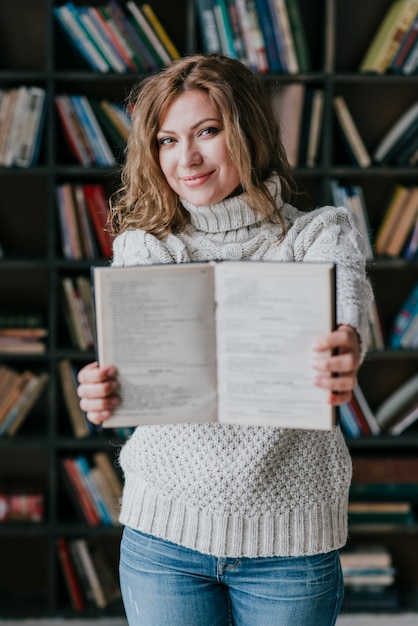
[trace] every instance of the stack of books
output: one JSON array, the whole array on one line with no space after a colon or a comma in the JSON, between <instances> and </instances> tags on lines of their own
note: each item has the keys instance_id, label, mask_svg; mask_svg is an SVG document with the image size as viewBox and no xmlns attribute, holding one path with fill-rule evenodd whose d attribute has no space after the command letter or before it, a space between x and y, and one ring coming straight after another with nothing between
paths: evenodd
<instances>
[{"instance_id":1,"label":"stack of books","mask_svg":"<svg viewBox=\"0 0 418 626\"><path fill-rule=\"evenodd\" d=\"M341 564L344 579L345 593L343 611L387 611L394 610L399 607L400 601L398 591L395 586L396 573L390 552L383 545L366 545L357 547L345 549L340 553Z\"/></svg>"}]
</instances>

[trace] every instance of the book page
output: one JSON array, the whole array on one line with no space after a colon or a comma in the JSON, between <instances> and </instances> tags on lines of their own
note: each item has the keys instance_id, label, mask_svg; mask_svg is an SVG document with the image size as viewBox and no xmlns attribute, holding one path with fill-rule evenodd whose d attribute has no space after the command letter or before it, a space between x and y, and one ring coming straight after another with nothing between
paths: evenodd
<instances>
[{"instance_id":1,"label":"book page","mask_svg":"<svg viewBox=\"0 0 418 626\"><path fill-rule=\"evenodd\" d=\"M133 426L141 424L188 422L207 422L216 420L216 369L213 285L213 267L209 264L187 264L121 268L94 268L94 282L99 363L118 367L122 402L104 426Z\"/></svg>"},{"instance_id":2,"label":"book page","mask_svg":"<svg viewBox=\"0 0 418 626\"><path fill-rule=\"evenodd\" d=\"M331 428L334 422L334 411L327 401L328 392L314 386L312 341L318 336L334 329L334 268L332 264L231 262L216 265L218 375L218 421L245 424L256 424L297 428L320 429Z\"/></svg>"}]
</instances>

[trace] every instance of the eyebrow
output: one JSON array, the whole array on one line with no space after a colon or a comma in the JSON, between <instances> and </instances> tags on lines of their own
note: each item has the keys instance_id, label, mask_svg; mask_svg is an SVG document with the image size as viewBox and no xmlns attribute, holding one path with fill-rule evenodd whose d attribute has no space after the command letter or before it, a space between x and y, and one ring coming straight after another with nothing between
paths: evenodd
<instances>
[{"instance_id":1,"label":"eyebrow","mask_svg":"<svg viewBox=\"0 0 418 626\"><path fill-rule=\"evenodd\" d=\"M204 118L193 125L191 126L191 130L193 130L202 124L209 122L216 122L221 123L221 119L219 118L213 118L209 117L211 118ZM157 134L162 133L173 134L177 131L167 130L169 129L162 129L162 128L158 130Z\"/></svg>"}]
</instances>

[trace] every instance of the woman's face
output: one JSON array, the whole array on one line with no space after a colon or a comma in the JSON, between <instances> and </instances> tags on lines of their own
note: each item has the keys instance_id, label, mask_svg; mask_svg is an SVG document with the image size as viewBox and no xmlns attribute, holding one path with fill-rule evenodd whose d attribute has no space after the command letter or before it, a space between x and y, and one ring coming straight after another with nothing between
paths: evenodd
<instances>
[{"instance_id":1,"label":"woman's face","mask_svg":"<svg viewBox=\"0 0 418 626\"><path fill-rule=\"evenodd\" d=\"M219 202L232 194L240 185L238 170L231 160L227 150L224 126L219 111L206 93L198 90L183 93L171 104L162 120L157 136L160 167L170 187L181 197L198 206L205 206Z\"/></svg>"}]
</instances>

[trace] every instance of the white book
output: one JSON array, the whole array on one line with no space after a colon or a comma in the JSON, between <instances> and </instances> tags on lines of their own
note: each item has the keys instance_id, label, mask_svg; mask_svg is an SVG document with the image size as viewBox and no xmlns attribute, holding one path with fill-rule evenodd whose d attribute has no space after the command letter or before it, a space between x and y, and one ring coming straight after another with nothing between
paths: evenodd
<instances>
[{"instance_id":1,"label":"white book","mask_svg":"<svg viewBox=\"0 0 418 626\"><path fill-rule=\"evenodd\" d=\"M24 86L19 86L17 89L17 95L8 131L6 143L3 155L2 166L11 167L14 163L20 147L29 97L28 88Z\"/></svg>"},{"instance_id":2,"label":"white book","mask_svg":"<svg viewBox=\"0 0 418 626\"><path fill-rule=\"evenodd\" d=\"M355 123L344 99L342 96L335 96L333 100L334 107L340 126L342 130L343 136L348 148L356 162L361 167L366 168L371 165L371 159L366 147L360 135Z\"/></svg>"},{"instance_id":3,"label":"white book","mask_svg":"<svg viewBox=\"0 0 418 626\"><path fill-rule=\"evenodd\" d=\"M36 159L37 153L41 140L40 134L45 105L46 94L45 89L33 86L28 88L28 98L26 112L22 129L22 134L19 148L18 148L15 160L15 165L22 167L28 167L33 164Z\"/></svg>"},{"instance_id":4,"label":"white book","mask_svg":"<svg viewBox=\"0 0 418 626\"><path fill-rule=\"evenodd\" d=\"M418 119L418 102L416 102L408 108L387 131L378 144L373 154L374 160L378 162L382 161L397 141L415 120Z\"/></svg>"},{"instance_id":5,"label":"white book","mask_svg":"<svg viewBox=\"0 0 418 626\"><path fill-rule=\"evenodd\" d=\"M201 423L214 422L264 425L310 429L331 429L335 422L335 411L327 401L328 393L314 385L312 341L335 327L335 267L330 263L231 262L233 261L121 268L95 267L93 271L95 299L98 359L102 366L113 364L118 368L122 402L103 426L112 427L164 423Z\"/></svg>"}]
</instances>

